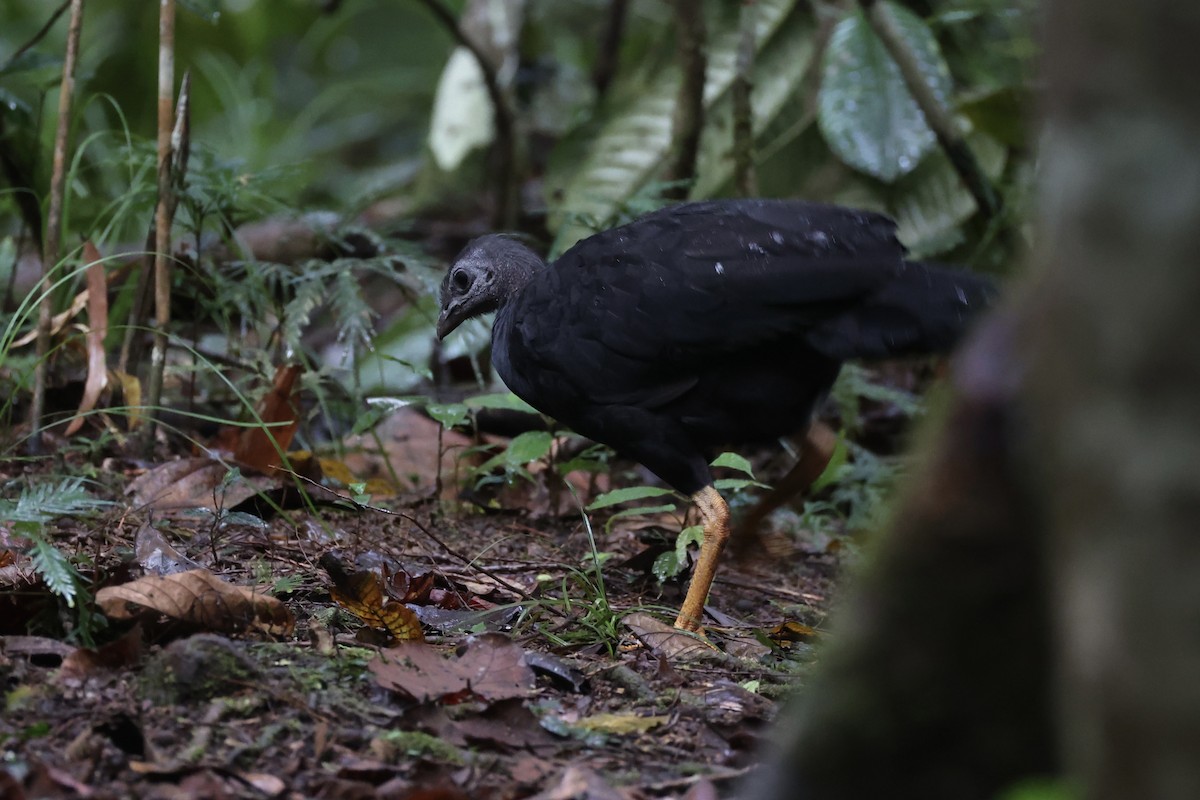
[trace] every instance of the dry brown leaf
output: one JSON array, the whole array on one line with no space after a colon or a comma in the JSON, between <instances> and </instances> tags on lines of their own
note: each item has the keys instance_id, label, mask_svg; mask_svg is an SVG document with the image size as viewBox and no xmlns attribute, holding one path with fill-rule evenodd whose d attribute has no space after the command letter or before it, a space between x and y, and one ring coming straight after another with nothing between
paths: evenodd
<instances>
[{"instance_id":1,"label":"dry brown leaf","mask_svg":"<svg viewBox=\"0 0 1200 800\"><path fill-rule=\"evenodd\" d=\"M281 454L288 450L298 425L298 414L293 392L296 381L301 372L300 365L293 364L277 368L272 389L260 402L257 415L264 425L242 429L234 457L239 463L260 471L270 473L285 467Z\"/></svg>"},{"instance_id":2,"label":"dry brown leaf","mask_svg":"<svg viewBox=\"0 0 1200 800\"><path fill-rule=\"evenodd\" d=\"M65 658L58 672L58 677L85 678L100 671L117 669L134 665L141 659L144 650L143 633L140 625L136 625L117 640L98 648L77 648Z\"/></svg>"},{"instance_id":3,"label":"dry brown leaf","mask_svg":"<svg viewBox=\"0 0 1200 800\"><path fill-rule=\"evenodd\" d=\"M424 637L419 621L415 613L400 601L389 599L385 602L382 577L372 572L362 571L347 575L336 575L330 571L336 585L330 589L331 597L340 605L345 608L369 626L386 631L400 641L423 641Z\"/></svg>"},{"instance_id":4,"label":"dry brown leaf","mask_svg":"<svg viewBox=\"0 0 1200 800\"><path fill-rule=\"evenodd\" d=\"M137 530L135 542L135 556L137 561L147 573L160 575L202 568L202 566L181 553L162 537L162 533L148 521Z\"/></svg>"},{"instance_id":5,"label":"dry brown leaf","mask_svg":"<svg viewBox=\"0 0 1200 800\"><path fill-rule=\"evenodd\" d=\"M190 508L225 509L232 508L260 491L268 491L276 486L276 481L264 477L243 475L242 480L224 484L231 467L224 463L207 458L189 458L164 463L135 478L125 490L135 506L162 511Z\"/></svg>"},{"instance_id":6,"label":"dry brown leaf","mask_svg":"<svg viewBox=\"0 0 1200 800\"><path fill-rule=\"evenodd\" d=\"M501 634L484 634L468 638L464 652L455 657L421 643L406 643L383 651L369 666L378 683L385 688L405 694L420 702L459 702L473 696L488 701L528 696L535 690L535 675L525 661L523 649Z\"/></svg>"},{"instance_id":7,"label":"dry brown leaf","mask_svg":"<svg viewBox=\"0 0 1200 800\"><path fill-rule=\"evenodd\" d=\"M628 800L629 796L608 784L606 780L598 774L584 767L568 766L556 784L537 794L527 800Z\"/></svg>"},{"instance_id":8,"label":"dry brown leaf","mask_svg":"<svg viewBox=\"0 0 1200 800\"><path fill-rule=\"evenodd\" d=\"M87 305L90 293L86 290L74 297L69 308L53 316L51 320L50 331L51 336L56 336L66 327L70 320L79 314ZM10 350L14 350L34 342L37 337L37 327L11 343Z\"/></svg>"},{"instance_id":9,"label":"dry brown leaf","mask_svg":"<svg viewBox=\"0 0 1200 800\"><path fill-rule=\"evenodd\" d=\"M715 653L713 646L707 642L662 622L648 614L641 612L635 612L625 616L622 621L640 641L654 653L670 660L681 661L695 661L711 658Z\"/></svg>"},{"instance_id":10,"label":"dry brown leaf","mask_svg":"<svg viewBox=\"0 0 1200 800\"><path fill-rule=\"evenodd\" d=\"M472 438L454 430L442 431L441 425L414 408L402 408L391 415L370 435L351 437L345 442L345 467L353 475L396 474L412 482L410 489L425 490L435 486L437 473L441 470L443 498L449 499L458 495L458 477L469 465L460 466L458 460L461 453L477 443ZM382 443L383 451L379 452L374 436Z\"/></svg>"},{"instance_id":11,"label":"dry brown leaf","mask_svg":"<svg viewBox=\"0 0 1200 800\"><path fill-rule=\"evenodd\" d=\"M101 589L96 596L98 607L111 619L132 619L149 614L162 614L174 619L195 624L211 631L236 632L248 629L257 629L273 635L287 635L292 631L294 620L289 610L278 599L251 589L230 584L206 570L192 570L163 576L147 576L127 584Z\"/></svg>"},{"instance_id":12,"label":"dry brown leaf","mask_svg":"<svg viewBox=\"0 0 1200 800\"><path fill-rule=\"evenodd\" d=\"M94 409L107 382L107 366L104 345L108 324L107 280L101 255L91 241L85 241L83 248L84 261L90 262L86 271L88 324L85 337L87 356L87 376L83 393L77 413L70 421L64 433L67 437L77 432L82 426L87 414Z\"/></svg>"}]
</instances>

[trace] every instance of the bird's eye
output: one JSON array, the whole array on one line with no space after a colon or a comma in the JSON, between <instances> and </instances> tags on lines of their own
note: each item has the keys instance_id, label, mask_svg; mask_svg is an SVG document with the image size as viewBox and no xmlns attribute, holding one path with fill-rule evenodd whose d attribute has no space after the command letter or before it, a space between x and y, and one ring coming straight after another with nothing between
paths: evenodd
<instances>
[{"instance_id":1,"label":"bird's eye","mask_svg":"<svg viewBox=\"0 0 1200 800\"><path fill-rule=\"evenodd\" d=\"M464 271L460 270L452 274L451 279L453 287L460 292L465 292L470 286L472 281L469 275Z\"/></svg>"}]
</instances>

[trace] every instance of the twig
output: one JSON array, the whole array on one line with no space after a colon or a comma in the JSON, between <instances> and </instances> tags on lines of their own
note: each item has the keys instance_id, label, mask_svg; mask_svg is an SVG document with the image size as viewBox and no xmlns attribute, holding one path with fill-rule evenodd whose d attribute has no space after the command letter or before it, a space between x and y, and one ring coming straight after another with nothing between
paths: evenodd
<instances>
[{"instance_id":1,"label":"twig","mask_svg":"<svg viewBox=\"0 0 1200 800\"><path fill-rule=\"evenodd\" d=\"M745 198L757 195L757 182L754 164L754 139L752 97L753 85L753 72L756 48L757 10L756 0L743 0L740 12L740 35L735 64L735 75L731 88L733 127L732 151L734 163L734 183L738 193Z\"/></svg>"},{"instance_id":2,"label":"twig","mask_svg":"<svg viewBox=\"0 0 1200 800\"><path fill-rule=\"evenodd\" d=\"M478 45L462 29L453 13L439 0L419 0L450 33L459 44L470 52L480 67L486 90L493 108L496 134L497 168L496 178L497 188L496 228L511 230L516 227L518 206L516 177L518 173L516 167L517 157L515 127L515 116L499 83L495 69Z\"/></svg>"},{"instance_id":3,"label":"twig","mask_svg":"<svg viewBox=\"0 0 1200 800\"><path fill-rule=\"evenodd\" d=\"M41 453L41 435L45 405L46 378L52 313L53 271L58 263L62 232L64 192L71 105L74 91L74 75L77 61L82 24L83 0L70 0L71 11L59 100L58 117L55 139L46 235L42 261L42 295L40 299L33 392L30 415L31 433L28 443L30 452Z\"/></svg>"},{"instance_id":4,"label":"twig","mask_svg":"<svg viewBox=\"0 0 1200 800\"><path fill-rule=\"evenodd\" d=\"M695 175L700 138L704 120L703 92L705 83L706 65L705 42L706 34L702 6L692 0L675 0L674 4L677 27L677 52L682 73L682 78L673 121L673 142L674 160L668 172L668 180L680 183L669 193L678 197L686 196L689 186Z\"/></svg>"},{"instance_id":5,"label":"twig","mask_svg":"<svg viewBox=\"0 0 1200 800\"><path fill-rule=\"evenodd\" d=\"M596 103L602 103L617 69L620 47L627 16L628 0L611 0L604 33L592 73L592 79L596 94Z\"/></svg>"},{"instance_id":6,"label":"twig","mask_svg":"<svg viewBox=\"0 0 1200 800\"><path fill-rule=\"evenodd\" d=\"M859 0L873 29L897 65L908 89L958 174L975 200L980 211L990 220L1000 213L1000 200L994 188L982 171L973 153L960 133L951 116L938 99L923 76L917 59L902 37L893 14L885 3L878 3L873 0Z\"/></svg>"},{"instance_id":7,"label":"twig","mask_svg":"<svg viewBox=\"0 0 1200 800\"><path fill-rule=\"evenodd\" d=\"M156 259L156 223L149 226L137 273L118 362L118 370L131 375L138 371L142 353L141 344L145 326L145 316L148 310L150 287ZM175 124L171 134L172 166L172 181L175 191L171 192L169 216L173 220L178 203L179 191L183 187L190 151L190 71L185 71L181 84L175 114ZM202 247L197 246L197 253L203 253Z\"/></svg>"},{"instance_id":8,"label":"twig","mask_svg":"<svg viewBox=\"0 0 1200 800\"><path fill-rule=\"evenodd\" d=\"M171 285L170 236L174 206L174 184L172 178L172 136L174 117L174 48L175 0L162 0L160 7L159 28L157 173L158 194L155 219L154 276L155 314L154 335L147 395L147 404L150 409L160 408L166 358L168 326L170 322L170 289ZM148 453L153 447L156 424L151 414L143 433L143 450Z\"/></svg>"},{"instance_id":9,"label":"twig","mask_svg":"<svg viewBox=\"0 0 1200 800\"><path fill-rule=\"evenodd\" d=\"M7 60L0 67L0 72L7 70L22 55L44 38L61 16L71 4L71 0L64 0L51 15L44 25L24 44L17 48Z\"/></svg>"},{"instance_id":10,"label":"twig","mask_svg":"<svg viewBox=\"0 0 1200 800\"><path fill-rule=\"evenodd\" d=\"M528 602L536 600L528 592L496 575L489 569L481 566L471 559L451 547L415 518L408 514L364 503L337 493L305 476L290 470L280 470L295 479L319 489L324 493L333 495L340 501L351 504L357 511L370 510L389 516L397 517L410 523L439 547L468 568L479 572Z\"/></svg>"}]
</instances>

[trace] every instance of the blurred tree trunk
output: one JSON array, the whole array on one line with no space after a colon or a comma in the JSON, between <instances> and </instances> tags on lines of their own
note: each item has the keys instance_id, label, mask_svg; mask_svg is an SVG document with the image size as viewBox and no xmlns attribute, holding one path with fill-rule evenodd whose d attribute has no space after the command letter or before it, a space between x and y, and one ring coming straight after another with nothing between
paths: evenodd
<instances>
[{"instance_id":1,"label":"blurred tree trunk","mask_svg":"<svg viewBox=\"0 0 1200 800\"><path fill-rule=\"evenodd\" d=\"M991 321L957 364L953 398L868 567L849 596L816 675L785 715L785 751L747 791L753 798L991 798L1026 779L1058 771L1066 776L1063 798L1200 798L1200 333L1200 47L1200 4L1155 0L1136 5L1111 0L1058 0L1049 4L1045 72L1048 87L1038 285L1010 311Z\"/></svg>"},{"instance_id":2,"label":"blurred tree trunk","mask_svg":"<svg viewBox=\"0 0 1200 800\"><path fill-rule=\"evenodd\" d=\"M1044 463L1044 484L1054 536L1053 587L1060 636L1058 694L1066 762L1089 798L1200 798L1200 333L1200 46L1200 4L1155 0L1134 5L1113 0L1060 0L1052 5L1046 29L1057 33L1046 53L1051 128L1045 153L1044 242L1040 258L1047 280L1032 340L1030 396Z\"/></svg>"}]
</instances>

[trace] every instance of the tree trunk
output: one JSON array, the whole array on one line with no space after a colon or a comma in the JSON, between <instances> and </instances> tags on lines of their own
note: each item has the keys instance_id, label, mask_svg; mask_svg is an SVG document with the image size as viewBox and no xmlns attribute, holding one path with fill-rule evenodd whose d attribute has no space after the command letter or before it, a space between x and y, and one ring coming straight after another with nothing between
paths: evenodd
<instances>
[{"instance_id":1,"label":"tree trunk","mask_svg":"<svg viewBox=\"0 0 1200 800\"><path fill-rule=\"evenodd\" d=\"M1200 336L1196 333L1200 299L1200 4L1156 0L1135 4L1106 0L1059 0L1051 9L1046 29L1060 33L1046 55L1050 134L1045 152L1044 235L1039 261L1047 278L1033 329L1030 395L1038 442L1044 444L1044 484L1054 536L1054 596L1059 635L1058 701L1067 766L1088 798L1200 798Z\"/></svg>"}]
</instances>

